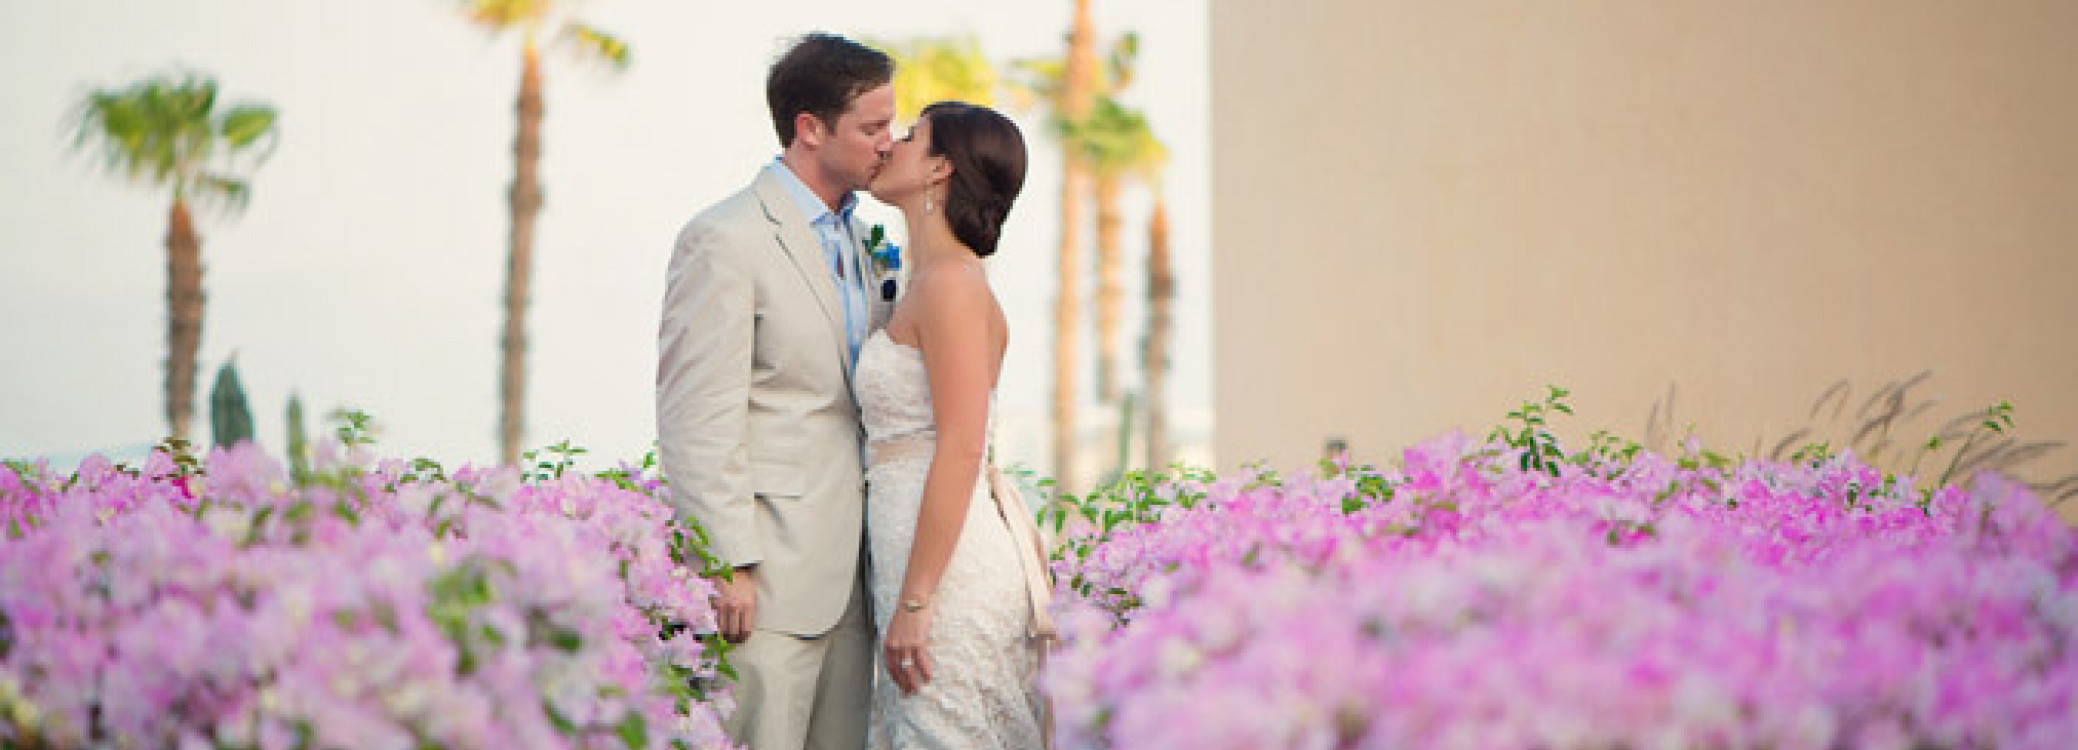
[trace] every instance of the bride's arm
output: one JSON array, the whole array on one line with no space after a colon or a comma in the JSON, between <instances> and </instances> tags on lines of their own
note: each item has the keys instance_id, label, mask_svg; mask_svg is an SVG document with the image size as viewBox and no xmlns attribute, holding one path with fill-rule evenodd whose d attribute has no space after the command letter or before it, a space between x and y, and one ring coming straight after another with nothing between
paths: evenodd
<instances>
[{"instance_id":1,"label":"bride's arm","mask_svg":"<svg viewBox=\"0 0 2078 750\"><path fill-rule=\"evenodd\" d=\"M906 693L930 681L931 665L926 651L931 602L959 539L984 458L992 365L989 327L992 318L985 278L978 267L942 270L912 290L918 308L918 341L928 378L936 430L936 447L926 480L912 546L894 619L889 626L886 650L891 673ZM915 671L897 669L904 659L914 660Z\"/></svg>"}]
</instances>

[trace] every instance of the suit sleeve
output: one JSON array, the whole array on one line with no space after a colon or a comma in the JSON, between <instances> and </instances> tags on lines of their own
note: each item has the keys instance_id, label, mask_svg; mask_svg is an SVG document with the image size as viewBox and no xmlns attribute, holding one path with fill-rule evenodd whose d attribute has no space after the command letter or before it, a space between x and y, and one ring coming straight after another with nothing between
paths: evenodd
<instances>
[{"instance_id":1,"label":"suit sleeve","mask_svg":"<svg viewBox=\"0 0 2078 750\"><path fill-rule=\"evenodd\" d=\"M748 424L755 324L755 284L743 254L722 234L696 221L680 233L669 267L659 335L659 360L656 385L659 455L676 517L698 521L709 533L713 552L726 564L739 567L761 562L755 502L748 475Z\"/></svg>"}]
</instances>

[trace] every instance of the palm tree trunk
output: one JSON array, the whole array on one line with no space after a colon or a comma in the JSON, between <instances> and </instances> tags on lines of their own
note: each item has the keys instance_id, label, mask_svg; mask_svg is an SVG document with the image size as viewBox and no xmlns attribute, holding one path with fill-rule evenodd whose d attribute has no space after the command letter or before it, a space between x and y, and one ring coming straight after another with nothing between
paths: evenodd
<instances>
[{"instance_id":1,"label":"palm tree trunk","mask_svg":"<svg viewBox=\"0 0 2078 750\"><path fill-rule=\"evenodd\" d=\"M1079 230L1083 223L1081 199L1086 198L1088 175L1073 156L1064 158L1062 189L1062 223L1058 263L1059 286L1056 302L1055 376L1053 402L1055 475L1057 490L1067 493L1078 487L1077 434L1078 411L1077 386L1078 334L1080 330L1082 244Z\"/></svg>"},{"instance_id":2,"label":"palm tree trunk","mask_svg":"<svg viewBox=\"0 0 2078 750\"><path fill-rule=\"evenodd\" d=\"M1096 381L1099 398L1106 403L1117 402L1122 391L1120 369L1122 344L1121 337L1124 291L1120 235L1123 219L1119 203L1123 179L1117 174L1099 174L1094 181L1096 240L1096 265L1098 277L1098 286L1096 295L1098 354Z\"/></svg>"},{"instance_id":3,"label":"palm tree trunk","mask_svg":"<svg viewBox=\"0 0 2078 750\"><path fill-rule=\"evenodd\" d=\"M509 195L511 222L502 342L499 438L501 463L516 465L525 422L526 366L527 341L525 321L529 304L535 224L543 202L539 181L540 129L543 113L539 55L531 34L524 47L523 67L517 103L518 127L514 146L515 176Z\"/></svg>"},{"instance_id":4,"label":"palm tree trunk","mask_svg":"<svg viewBox=\"0 0 2078 750\"><path fill-rule=\"evenodd\" d=\"M172 437L189 439L192 419L195 378L204 310L204 297L199 247L200 241L184 198L176 197L171 208L166 243L168 254L168 353L166 362L165 401L166 414Z\"/></svg>"},{"instance_id":5,"label":"palm tree trunk","mask_svg":"<svg viewBox=\"0 0 2078 750\"><path fill-rule=\"evenodd\" d=\"M1083 202L1089 194L1089 169L1072 145L1063 143L1062 218L1058 263L1059 287L1056 305L1055 377L1053 400L1054 456L1057 493L1071 493L1081 487L1077 457L1077 348L1081 297ZM1057 113L1066 122L1079 122L1086 118L1094 103L1097 68L1089 0L1076 0Z\"/></svg>"},{"instance_id":6,"label":"palm tree trunk","mask_svg":"<svg viewBox=\"0 0 2078 750\"><path fill-rule=\"evenodd\" d=\"M1148 293L1148 329L1143 357L1147 383L1147 465L1152 472L1164 469L1170 464L1166 387L1175 285L1169 242L1169 233L1165 201L1158 192L1149 226Z\"/></svg>"}]
</instances>

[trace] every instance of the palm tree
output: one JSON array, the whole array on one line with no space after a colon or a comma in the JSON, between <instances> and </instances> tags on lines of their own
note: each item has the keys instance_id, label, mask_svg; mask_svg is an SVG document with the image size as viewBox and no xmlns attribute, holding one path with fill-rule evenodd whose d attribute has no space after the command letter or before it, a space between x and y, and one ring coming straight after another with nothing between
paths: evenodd
<instances>
[{"instance_id":1,"label":"palm tree","mask_svg":"<svg viewBox=\"0 0 2078 750\"><path fill-rule=\"evenodd\" d=\"M971 36L957 37L919 37L900 42L869 41L870 45L890 55L896 62L894 88L897 98L897 117L905 120L916 117L923 107L933 102L950 100L994 107L998 74L981 52L978 42Z\"/></svg>"},{"instance_id":2,"label":"palm tree","mask_svg":"<svg viewBox=\"0 0 2078 750\"><path fill-rule=\"evenodd\" d=\"M623 41L591 26L566 19L560 11L571 3L552 0L460 0L471 21L494 33L517 31L522 35L522 65L517 104L518 127L514 145L515 175L508 197L511 219L502 336L499 427L500 459L505 464L517 463L524 422L527 341L524 315L529 305L535 224L544 200L538 172L543 105L540 51L544 41L565 41L574 45L581 54L610 62L617 70L627 67L630 51Z\"/></svg>"},{"instance_id":3,"label":"palm tree","mask_svg":"<svg viewBox=\"0 0 2078 750\"><path fill-rule=\"evenodd\" d=\"M172 197L166 238L168 278L168 350L164 384L165 414L173 437L188 439L193 413L196 361L201 338L204 304L200 244L190 207L215 205L233 214L248 205L252 187L245 176L267 158L278 138L276 111L267 104L244 102L218 107L218 83L208 75L168 73L138 81L125 88L94 90L83 100L75 130L75 148L99 147L109 170L131 181L170 191Z\"/></svg>"},{"instance_id":4,"label":"palm tree","mask_svg":"<svg viewBox=\"0 0 2078 750\"><path fill-rule=\"evenodd\" d=\"M1097 292L1096 296L1097 350L1096 389L1100 401L1116 402L1122 390L1120 371L1124 293L1123 273L1124 263L1120 237L1124 218L1120 201L1128 171L1138 168L1127 153L1123 161L1115 150L1117 145L1097 144L1080 144L1086 150L1099 149L1091 158L1096 224L1096 244ZM1127 33L1114 44L1099 89L1099 102L1091 117L1104 116L1105 100L1113 99L1132 82L1138 47L1137 34ZM1112 134L1133 137L1131 129ZM1139 122L1138 130L1145 133L1145 122Z\"/></svg>"},{"instance_id":5,"label":"palm tree","mask_svg":"<svg viewBox=\"0 0 2078 750\"><path fill-rule=\"evenodd\" d=\"M1082 241L1084 202L1090 194L1091 176L1080 150L1063 142L1062 155L1061 219L1057 265L1059 282L1056 301L1055 375L1052 398L1054 472L1057 490L1062 493L1079 486L1077 453L1077 370L1081 299ZM1066 54L1060 59L1022 60L1016 65L1025 75L1019 87L1046 105L1052 132L1065 138L1066 123L1079 122L1089 115L1098 94L1098 65L1089 0L1074 0L1072 20L1066 41Z\"/></svg>"},{"instance_id":6,"label":"palm tree","mask_svg":"<svg viewBox=\"0 0 2078 750\"><path fill-rule=\"evenodd\" d=\"M1155 190L1156 205L1150 228L1149 287L1149 332L1142 358L1146 362L1150 468L1166 466L1166 418L1163 401L1169 319L1167 305L1173 297L1173 279L1169 267L1166 218L1159 185L1161 172L1167 162L1167 151L1148 125L1143 114L1125 107L1109 95L1099 98L1088 119L1062 124L1063 140L1082 152L1082 159L1090 166L1097 186L1099 258L1108 253L1108 261L1100 259L1101 285L1099 314L1113 316L1103 334L1115 338L1122 307L1123 254L1120 249L1118 200L1128 180L1142 180ZM1107 375L1118 380L1116 366ZM1117 295L1107 304L1104 295Z\"/></svg>"},{"instance_id":7,"label":"palm tree","mask_svg":"<svg viewBox=\"0 0 2078 750\"><path fill-rule=\"evenodd\" d=\"M1175 280L1172 266L1165 194L1158 179L1154 181L1154 206L1149 225L1149 251L1147 275L1148 319L1146 336L1143 342L1143 367L1146 380L1147 420L1146 462L1149 470L1165 469L1171 463L1166 402L1166 388L1170 362L1169 354L1173 323Z\"/></svg>"}]
</instances>

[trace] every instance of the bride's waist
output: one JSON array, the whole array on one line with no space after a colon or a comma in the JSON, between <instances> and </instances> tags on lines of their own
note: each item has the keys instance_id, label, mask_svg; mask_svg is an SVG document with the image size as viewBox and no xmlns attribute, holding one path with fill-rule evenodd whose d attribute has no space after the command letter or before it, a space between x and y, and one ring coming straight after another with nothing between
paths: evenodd
<instances>
[{"instance_id":1,"label":"bride's waist","mask_svg":"<svg viewBox=\"0 0 2078 750\"><path fill-rule=\"evenodd\" d=\"M866 445L866 466L868 470L894 464L906 464L915 462L928 463L934 457L937 444L935 431L928 431L880 439L869 440Z\"/></svg>"},{"instance_id":2,"label":"bride's waist","mask_svg":"<svg viewBox=\"0 0 2078 750\"><path fill-rule=\"evenodd\" d=\"M890 464L918 461L928 462L933 456L936 446L935 432L925 431L869 440L865 446L868 470Z\"/></svg>"}]
</instances>

